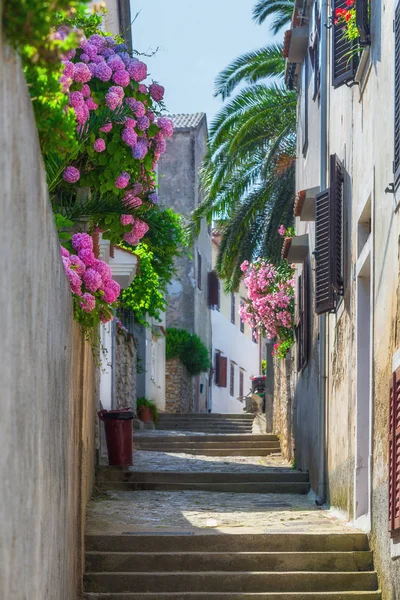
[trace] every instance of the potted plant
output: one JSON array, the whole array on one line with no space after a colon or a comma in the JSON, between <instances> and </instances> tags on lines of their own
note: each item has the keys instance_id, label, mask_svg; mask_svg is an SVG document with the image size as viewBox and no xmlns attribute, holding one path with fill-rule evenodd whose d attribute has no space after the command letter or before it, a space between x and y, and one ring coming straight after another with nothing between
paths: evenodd
<instances>
[{"instance_id":1,"label":"potted plant","mask_svg":"<svg viewBox=\"0 0 400 600\"><path fill-rule=\"evenodd\" d=\"M158 411L157 407L154 402L151 401L144 397L137 398L137 412L140 420L144 423L149 423L154 422L156 425L158 418Z\"/></svg>"}]
</instances>

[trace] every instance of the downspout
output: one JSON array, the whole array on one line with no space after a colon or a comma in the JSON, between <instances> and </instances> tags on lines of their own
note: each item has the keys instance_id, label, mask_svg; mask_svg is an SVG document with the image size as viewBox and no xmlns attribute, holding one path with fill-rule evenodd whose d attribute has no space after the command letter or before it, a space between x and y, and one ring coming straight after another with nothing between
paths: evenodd
<instances>
[{"instance_id":1,"label":"downspout","mask_svg":"<svg viewBox=\"0 0 400 600\"><path fill-rule=\"evenodd\" d=\"M326 314L319 315L319 433L318 485L318 496L316 502L319 505L323 505L326 501L326 425L327 399L326 388L327 384L326 343L326 335L327 329ZM322 0L321 7L321 31L320 54L321 58L320 65L320 191L326 190L327 185L327 123L328 101L328 28L324 25L328 23L328 4L327 0Z\"/></svg>"}]
</instances>

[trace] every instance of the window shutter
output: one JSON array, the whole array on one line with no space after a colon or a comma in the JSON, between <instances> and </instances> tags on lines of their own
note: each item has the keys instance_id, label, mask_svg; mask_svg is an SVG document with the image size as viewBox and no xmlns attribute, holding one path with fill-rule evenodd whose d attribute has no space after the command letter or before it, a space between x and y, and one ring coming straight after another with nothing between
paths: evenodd
<instances>
[{"instance_id":1,"label":"window shutter","mask_svg":"<svg viewBox=\"0 0 400 600\"><path fill-rule=\"evenodd\" d=\"M370 13L369 15L370 7L370 0L356 0L355 6L356 8L356 23L359 33L359 42L361 46L366 46L370 45Z\"/></svg>"},{"instance_id":2,"label":"window shutter","mask_svg":"<svg viewBox=\"0 0 400 600\"><path fill-rule=\"evenodd\" d=\"M214 270L208 273L208 303L210 307L219 305L219 285L218 278Z\"/></svg>"},{"instance_id":3,"label":"window shutter","mask_svg":"<svg viewBox=\"0 0 400 600\"><path fill-rule=\"evenodd\" d=\"M244 374L242 370L240 370L239 375L239 396L242 397L244 396Z\"/></svg>"},{"instance_id":4,"label":"window shutter","mask_svg":"<svg viewBox=\"0 0 400 600\"><path fill-rule=\"evenodd\" d=\"M235 380L234 382L235 372L235 368L233 363L231 360L230 365L230 396L234 396L234 392L235 384L234 386Z\"/></svg>"},{"instance_id":5,"label":"window shutter","mask_svg":"<svg viewBox=\"0 0 400 600\"><path fill-rule=\"evenodd\" d=\"M337 25L333 24L332 29L332 83L335 88L339 87L354 79L354 77L356 70L356 58L351 54L353 49L353 43L345 38L343 34L343 25ZM347 9L346 0L332 0L332 12L335 20L336 9L340 8Z\"/></svg>"},{"instance_id":6,"label":"window shutter","mask_svg":"<svg viewBox=\"0 0 400 600\"><path fill-rule=\"evenodd\" d=\"M389 435L389 530L392 534L400 530L400 367L392 375L390 387Z\"/></svg>"},{"instance_id":7,"label":"window shutter","mask_svg":"<svg viewBox=\"0 0 400 600\"><path fill-rule=\"evenodd\" d=\"M199 251L197 253L197 286L200 291L202 288L202 257Z\"/></svg>"},{"instance_id":8,"label":"window shutter","mask_svg":"<svg viewBox=\"0 0 400 600\"><path fill-rule=\"evenodd\" d=\"M231 323L234 324L236 323L236 300L235 293L232 293L231 291Z\"/></svg>"},{"instance_id":9,"label":"window shutter","mask_svg":"<svg viewBox=\"0 0 400 600\"><path fill-rule=\"evenodd\" d=\"M396 9L394 27L395 31L394 35L395 53L395 61L394 70L395 74L394 89L394 181L396 189L400 183L400 3L398 3Z\"/></svg>"},{"instance_id":10,"label":"window shutter","mask_svg":"<svg viewBox=\"0 0 400 600\"><path fill-rule=\"evenodd\" d=\"M315 310L318 315L335 309L337 295L343 295L342 258L342 233L343 179L342 165L335 154L330 156L330 188L316 195L315 201L316 219L315 223L316 233L316 245L315 249L316 267L316 277Z\"/></svg>"},{"instance_id":11,"label":"window shutter","mask_svg":"<svg viewBox=\"0 0 400 600\"><path fill-rule=\"evenodd\" d=\"M227 387L227 358L222 356L219 352L216 355L216 385L220 387Z\"/></svg>"},{"instance_id":12,"label":"window shutter","mask_svg":"<svg viewBox=\"0 0 400 600\"><path fill-rule=\"evenodd\" d=\"M309 294L309 268L307 259L305 259L303 267L303 278L302 301L303 312L302 319L302 355L303 360L302 369L307 363L308 359L308 355L309 347L308 349L309 331L309 300L308 302Z\"/></svg>"}]
</instances>

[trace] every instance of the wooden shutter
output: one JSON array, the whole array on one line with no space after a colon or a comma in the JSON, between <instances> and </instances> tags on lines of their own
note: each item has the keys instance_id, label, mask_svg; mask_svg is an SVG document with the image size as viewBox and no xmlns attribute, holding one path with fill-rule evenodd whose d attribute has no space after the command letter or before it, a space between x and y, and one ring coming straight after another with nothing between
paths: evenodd
<instances>
[{"instance_id":1,"label":"wooden shutter","mask_svg":"<svg viewBox=\"0 0 400 600\"><path fill-rule=\"evenodd\" d=\"M219 283L217 275L215 271L213 271L208 273L208 303L210 307L219 305Z\"/></svg>"},{"instance_id":2,"label":"wooden shutter","mask_svg":"<svg viewBox=\"0 0 400 600\"><path fill-rule=\"evenodd\" d=\"M197 286L200 291L202 288L202 257L199 251L197 253Z\"/></svg>"},{"instance_id":3,"label":"wooden shutter","mask_svg":"<svg viewBox=\"0 0 400 600\"><path fill-rule=\"evenodd\" d=\"M230 365L230 396L234 396L235 384L234 386L235 369L234 364L231 360Z\"/></svg>"},{"instance_id":4,"label":"wooden shutter","mask_svg":"<svg viewBox=\"0 0 400 600\"><path fill-rule=\"evenodd\" d=\"M227 387L227 358L222 356L218 351L216 354L216 385L220 387Z\"/></svg>"},{"instance_id":5,"label":"wooden shutter","mask_svg":"<svg viewBox=\"0 0 400 600\"><path fill-rule=\"evenodd\" d=\"M236 320L236 300L235 293L231 293L231 323L235 324Z\"/></svg>"},{"instance_id":6,"label":"wooden shutter","mask_svg":"<svg viewBox=\"0 0 400 600\"><path fill-rule=\"evenodd\" d=\"M316 271L315 312L321 314L335 310L337 296L343 294L342 259L342 251L343 247L342 232L343 188L343 175L342 166L336 155L330 155L330 188L316 195L315 202L315 213L316 245L315 249Z\"/></svg>"},{"instance_id":7,"label":"wooden shutter","mask_svg":"<svg viewBox=\"0 0 400 600\"><path fill-rule=\"evenodd\" d=\"M355 6L356 8L356 23L359 33L359 44L362 46L366 46L370 45L370 0L356 0Z\"/></svg>"},{"instance_id":8,"label":"wooden shutter","mask_svg":"<svg viewBox=\"0 0 400 600\"><path fill-rule=\"evenodd\" d=\"M298 278L297 303L297 321L295 330L297 346L297 370L300 371L306 366L308 357L308 277L308 263L305 261L303 265L303 272Z\"/></svg>"},{"instance_id":9,"label":"wooden shutter","mask_svg":"<svg viewBox=\"0 0 400 600\"><path fill-rule=\"evenodd\" d=\"M353 80L356 70L356 57L352 54L353 48L353 43L345 38L343 34L343 24L337 25L333 24L332 29L332 83L335 89ZM335 11L339 8L347 9L346 0L332 0L332 12L335 19Z\"/></svg>"},{"instance_id":10,"label":"wooden shutter","mask_svg":"<svg viewBox=\"0 0 400 600\"><path fill-rule=\"evenodd\" d=\"M239 396L242 397L244 396L244 374L242 370L240 370L239 375Z\"/></svg>"},{"instance_id":11,"label":"wooden shutter","mask_svg":"<svg viewBox=\"0 0 400 600\"><path fill-rule=\"evenodd\" d=\"M400 3L398 3L396 9L394 27L395 61L394 70L395 74L394 89L394 179L395 187L397 188L400 182Z\"/></svg>"},{"instance_id":12,"label":"wooden shutter","mask_svg":"<svg viewBox=\"0 0 400 600\"><path fill-rule=\"evenodd\" d=\"M400 368L393 373L391 380L390 389L389 431L389 523L389 530L392 534L399 533L400 527Z\"/></svg>"}]
</instances>

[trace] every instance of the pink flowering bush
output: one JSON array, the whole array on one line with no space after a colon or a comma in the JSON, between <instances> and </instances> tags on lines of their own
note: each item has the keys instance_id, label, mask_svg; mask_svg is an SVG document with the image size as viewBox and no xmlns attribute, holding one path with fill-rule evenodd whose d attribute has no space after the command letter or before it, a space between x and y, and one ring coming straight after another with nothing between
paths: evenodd
<instances>
[{"instance_id":1,"label":"pink flowering bush","mask_svg":"<svg viewBox=\"0 0 400 600\"><path fill-rule=\"evenodd\" d=\"M259 331L269 339L277 338L274 347L274 355L280 358L284 358L294 341L294 270L286 261L282 261L280 265L276 266L264 259L260 259L250 265L247 260L240 266L245 275L244 282L247 289L248 297L240 306L239 313L243 321L248 323L254 330Z\"/></svg>"},{"instance_id":2,"label":"pink flowering bush","mask_svg":"<svg viewBox=\"0 0 400 600\"><path fill-rule=\"evenodd\" d=\"M101 323L105 323L113 319L113 309L120 294L120 285L112 279L110 266L102 261L97 259L93 252L93 240L91 236L85 233L78 233L71 236L72 252L61 246L61 254L66 274L69 279L74 302L75 318L86 329L95 327Z\"/></svg>"}]
</instances>

